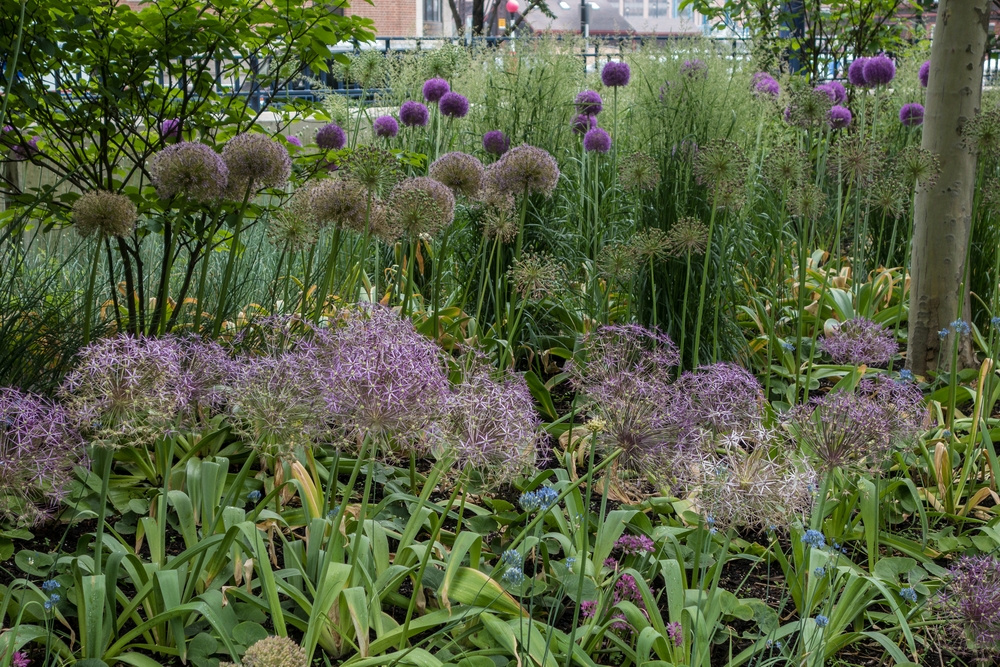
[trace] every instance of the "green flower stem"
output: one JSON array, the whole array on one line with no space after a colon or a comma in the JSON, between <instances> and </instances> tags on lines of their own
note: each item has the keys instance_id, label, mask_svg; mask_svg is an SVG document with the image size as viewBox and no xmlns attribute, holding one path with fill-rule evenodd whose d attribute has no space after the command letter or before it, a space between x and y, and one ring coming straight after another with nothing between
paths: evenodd
<instances>
[{"instance_id":1,"label":"green flower stem","mask_svg":"<svg viewBox=\"0 0 1000 667\"><path fill-rule=\"evenodd\" d=\"M710 215L710 219L701 279L699 295L699 301L696 318L693 346L693 368L699 367L700 347L700 337L702 325L703 315L709 268L711 262L712 248L712 241L715 224L717 196L713 194L712 209Z\"/></svg>"},{"instance_id":2,"label":"green flower stem","mask_svg":"<svg viewBox=\"0 0 1000 667\"><path fill-rule=\"evenodd\" d=\"M331 248L327 258L325 274L318 297L316 307L314 314L314 322L318 323L323 311L326 300L332 289L337 259L339 255L341 242L341 229L338 225L334 230L331 242Z\"/></svg>"},{"instance_id":3,"label":"green flower stem","mask_svg":"<svg viewBox=\"0 0 1000 667\"><path fill-rule=\"evenodd\" d=\"M90 341L93 313L93 302L97 270L105 234L101 233L98 238L95 246L94 253L92 257L87 287L85 295L83 325L84 323L83 338L83 345L87 345Z\"/></svg>"},{"instance_id":4,"label":"green flower stem","mask_svg":"<svg viewBox=\"0 0 1000 667\"><path fill-rule=\"evenodd\" d=\"M686 338L686 316L689 298L691 271L691 249L686 250L686 260L685 283L684 294L681 311L680 339L679 356L681 367L683 367L684 359L684 353ZM654 290L654 327L656 324L655 295L655 287Z\"/></svg>"},{"instance_id":5,"label":"green flower stem","mask_svg":"<svg viewBox=\"0 0 1000 667\"><path fill-rule=\"evenodd\" d=\"M97 445L94 449L95 468L100 471L101 479L101 485L97 525L94 543L94 574L98 576L102 574L103 540L107 510L107 503L109 488L109 482L114 456L114 449Z\"/></svg>"},{"instance_id":6,"label":"green flower stem","mask_svg":"<svg viewBox=\"0 0 1000 667\"><path fill-rule=\"evenodd\" d=\"M220 334L225 315L228 299L228 291L235 263L235 258L238 251L244 216L250 198L253 182L251 181L247 186L236 220L234 233L230 241L230 247L222 282L219 293L219 300L213 330L213 337L217 338Z\"/></svg>"}]
</instances>

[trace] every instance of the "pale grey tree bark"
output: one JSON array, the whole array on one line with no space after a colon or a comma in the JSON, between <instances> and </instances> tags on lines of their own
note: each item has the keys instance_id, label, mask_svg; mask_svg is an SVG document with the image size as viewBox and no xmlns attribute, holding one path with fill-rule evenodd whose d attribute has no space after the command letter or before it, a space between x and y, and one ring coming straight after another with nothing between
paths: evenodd
<instances>
[{"instance_id":1,"label":"pale grey tree bark","mask_svg":"<svg viewBox=\"0 0 1000 667\"><path fill-rule=\"evenodd\" d=\"M934 27L921 147L939 156L942 174L934 187L915 196L908 331L907 367L918 375L938 366L950 367L954 331L942 341L937 333L958 317L961 303L962 319L969 320L970 302L967 282L967 251L973 216L973 196L977 157L962 144L962 127L978 113L981 100L984 52L986 47L991 0L942 0ZM975 363L967 336L962 343L960 365Z\"/></svg>"}]
</instances>

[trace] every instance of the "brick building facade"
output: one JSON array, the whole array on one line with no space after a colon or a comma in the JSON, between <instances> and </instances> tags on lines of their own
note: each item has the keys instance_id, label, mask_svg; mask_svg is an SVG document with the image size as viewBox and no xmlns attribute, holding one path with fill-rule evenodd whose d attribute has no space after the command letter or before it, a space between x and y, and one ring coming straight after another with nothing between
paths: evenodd
<instances>
[{"instance_id":1,"label":"brick building facade","mask_svg":"<svg viewBox=\"0 0 1000 667\"><path fill-rule=\"evenodd\" d=\"M350 7L344 13L373 19L377 34L381 37L416 37L446 35L453 35L454 25L447 0L372 0L374 4L370 4L364 0L352 0Z\"/></svg>"}]
</instances>

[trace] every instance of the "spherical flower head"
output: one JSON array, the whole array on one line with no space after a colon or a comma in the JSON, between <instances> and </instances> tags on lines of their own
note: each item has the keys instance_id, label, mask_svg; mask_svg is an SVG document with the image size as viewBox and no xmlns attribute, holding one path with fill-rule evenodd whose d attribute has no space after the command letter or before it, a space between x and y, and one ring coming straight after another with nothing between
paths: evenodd
<instances>
[{"instance_id":1,"label":"spherical flower head","mask_svg":"<svg viewBox=\"0 0 1000 667\"><path fill-rule=\"evenodd\" d=\"M596 126L596 117L589 115L579 114L572 120L571 127L574 134L585 134Z\"/></svg>"},{"instance_id":2,"label":"spherical flower head","mask_svg":"<svg viewBox=\"0 0 1000 667\"><path fill-rule=\"evenodd\" d=\"M26 653L22 651L17 651L12 655L12 659L11 663L12 667L29 667L31 661L28 657Z\"/></svg>"},{"instance_id":3,"label":"spherical flower head","mask_svg":"<svg viewBox=\"0 0 1000 667\"><path fill-rule=\"evenodd\" d=\"M75 230L84 238L96 232L105 237L121 237L130 234L134 228L137 217L137 207L127 196L102 190L92 190L81 196L74 204L72 210Z\"/></svg>"},{"instance_id":4,"label":"spherical flower head","mask_svg":"<svg viewBox=\"0 0 1000 667\"><path fill-rule=\"evenodd\" d=\"M373 132L376 137L383 138L393 138L399 133L399 126L396 120L390 116L387 115L376 118L373 124Z\"/></svg>"},{"instance_id":5,"label":"spherical flower head","mask_svg":"<svg viewBox=\"0 0 1000 667\"><path fill-rule=\"evenodd\" d=\"M607 153L611 148L612 141L610 136L603 128L595 127L587 131L584 137L583 144L586 151L591 152Z\"/></svg>"},{"instance_id":6,"label":"spherical flower head","mask_svg":"<svg viewBox=\"0 0 1000 667\"><path fill-rule=\"evenodd\" d=\"M512 549L504 552L501 556L501 563L508 567L521 567L523 564L523 558L518 551Z\"/></svg>"},{"instance_id":7,"label":"spherical flower head","mask_svg":"<svg viewBox=\"0 0 1000 667\"><path fill-rule=\"evenodd\" d=\"M750 431L763 420L765 401L762 386L750 372L734 364L720 362L683 373L677 380L676 389L683 398L682 407L689 412L688 418L702 428L711 436L733 433L739 434Z\"/></svg>"},{"instance_id":8,"label":"spherical flower head","mask_svg":"<svg viewBox=\"0 0 1000 667\"><path fill-rule=\"evenodd\" d=\"M388 199L389 213L394 225L410 237L415 238L423 234L432 235L451 224L454 218L454 196L449 188L435 179L427 177L417 177L402 180L393 189Z\"/></svg>"},{"instance_id":9,"label":"spherical flower head","mask_svg":"<svg viewBox=\"0 0 1000 667\"><path fill-rule=\"evenodd\" d=\"M429 110L424 104L414 101L405 101L401 107L399 113L400 120L406 127L422 127L426 126L429 120Z\"/></svg>"},{"instance_id":10,"label":"spherical flower head","mask_svg":"<svg viewBox=\"0 0 1000 667\"><path fill-rule=\"evenodd\" d=\"M295 135L286 135L285 140L291 145L297 148L302 148L303 146L301 139Z\"/></svg>"},{"instance_id":11,"label":"spherical flower head","mask_svg":"<svg viewBox=\"0 0 1000 667\"><path fill-rule=\"evenodd\" d=\"M615 543L615 547L619 549L626 554L637 555L653 553L655 550L654 542L648 537L644 535L636 536L627 534L621 536Z\"/></svg>"},{"instance_id":12,"label":"spherical flower head","mask_svg":"<svg viewBox=\"0 0 1000 667\"><path fill-rule=\"evenodd\" d=\"M163 149L152 157L149 168L151 180L160 198L169 199L175 196L182 196L199 203L206 203L220 198L226 190L229 178L229 170L223 158L207 145L196 142L179 142Z\"/></svg>"},{"instance_id":13,"label":"spherical flower head","mask_svg":"<svg viewBox=\"0 0 1000 667\"><path fill-rule=\"evenodd\" d=\"M831 129L845 129L852 123L852 113L848 108L838 105L834 105L828 113L828 123Z\"/></svg>"},{"instance_id":14,"label":"spherical flower head","mask_svg":"<svg viewBox=\"0 0 1000 667\"><path fill-rule=\"evenodd\" d=\"M693 170L697 183L715 188L716 192L730 188L735 189L741 189L745 181L749 164L745 154L740 146L735 142L724 139L714 139L703 147L699 148L694 159Z\"/></svg>"},{"instance_id":15,"label":"spherical flower head","mask_svg":"<svg viewBox=\"0 0 1000 667\"><path fill-rule=\"evenodd\" d=\"M533 194L551 195L559 181L560 173L556 160L545 150L528 145L522 145L512 149L506 153L488 169L488 184L501 192L506 192L514 195Z\"/></svg>"},{"instance_id":16,"label":"spherical flower head","mask_svg":"<svg viewBox=\"0 0 1000 667\"><path fill-rule=\"evenodd\" d=\"M180 140L181 136L181 123L179 119L165 119L160 125L160 131L161 137L165 140L169 139Z\"/></svg>"},{"instance_id":17,"label":"spherical flower head","mask_svg":"<svg viewBox=\"0 0 1000 667\"><path fill-rule=\"evenodd\" d=\"M815 617L814 621L817 627L824 628L828 625L829 621L828 617L824 615L820 614Z\"/></svg>"},{"instance_id":18,"label":"spherical flower head","mask_svg":"<svg viewBox=\"0 0 1000 667\"><path fill-rule=\"evenodd\" d=\"M821 549L826 546L825 537L822 532L813 529L809 529L802 535L801 540L802 543L814 548Z\"/></svg>"},{"instance_id":19,"label":"spherical flower head","mask_svg":"<svg viewBox=\"0 0 1000 667\"><path fill-rule=\"evenodd\" d=\"M242 660L243 667L308 667L308 661L304 650L291 638L275 636L258 641L247 649Z\"/></svg>"},{"instance_id":20,"label":"spherical flower head","mask_svg":"<svg viewBox=\"0 0 1000 667\"><path fill-rule=\"evenodd\" d=\"M937 618L944 622L944 629L953 636L955 647L965 650L971 647L980 651L994 651L1000 639L1000 561L993 555L961 556L950 569L947 584L932 602Z\"/></svg>"},{"instance_id":21,"label":"spherical flower head","mask_svg":"<svg viewBox=\"0 0 1000 667\"><path fill-rule=\"evenodd\" d=\"M893 332L888 328L869 319L858 317L842 323L820 341L819 348L831 357L834 363L859 366L864 365L886 368L890 367L893 357L898 353L898 345Z\"/></svg>"},{"instance_id":22,"label":"spherical flower head","mask_svg":"<svg viewBox=\"0 0 1000 667\"><path fill-rule=\"evenodd\" d=\"M815 90L820 91L828 95L833 104L838 105L845 101L847 97L846 90L840 82L836 81L831 81L819 85L815 87Z\"/></svg>"},{"instance_id":23,"label":"spherical flower head","mask_svg":"<svg viewBox=\"0 0 1000 667\"><path fill-rule=\"evenodd\" d=\"M526 252L512 263L508 271L508 278L515 291L525 298L535 300L540 300L553 292L559 284L563 268L549 255Z\"/></svg>"},{"instance_id":24,"label":"spherical flower head","mask_svg":"<svg viewBox=\"0 0 1000 667\"><path fill-rule=\"evenodd\" d=\"M485 151L493 155L500 156L507 152L510 147L510 139L500 130L493 130L485 133L482 140L482 144Z\"/></svg>"},{"instance_id":25,"label":"spherical flower head","mask_svg":"<svg viewBox=\"0 0 1000 667\"><path fill-rule=\"evenodd\" d=\"M590 90L585 90L576 95L575 104L577 113L588 116L596 116L603 110L603 102L601 96L596 91Z\"/></svg>"},{"instance_id":26,"label":"spherical flower head","mask_svg":"<svg viewBox=\"0 0 1000 667\"><path fill-rule=\"evenodd\" d=\"M322 180L310 188L308 202L311 209L310 216L321 224L332 224L361 233L365 232L365 216L367 204L367 197L364 186L356 180L348 178L331 178Z\"/></svg>"},{"instance_id":27,"label":"spherical flower head","mask_svg":"<svg viewBox=\"0 0 1000 667\"><path fill-rule=\"evenodd\" d=\"M262 134L252 133L244 133L235 136L223 147L222 156L229 170L229 194L233 199L242 200L246 195L262 188L282 186L286 183L291 174L291 159L286 148L275 140Z\"/></svg>"},{"instance_id":28,"label":"spherical flower head","mask_svg":"<svg viewBox=\"0 0 1000 667\"><path fill-rule=\"evenodd\" d=\"M74 477L73 470L75 465L86 465L84 442L72 426L70 417L62 407L42 397L24 393L12 388L0 388L0 516L15 524L29 525L45 518L67 494Z\"/></svg>"},{"instance_id":29,"label":"spherical flower head","mask_svg":"<svg viewBox=\"0 0 1000 667\"><path fill-rule=\"evenodd\" d=\"M67 376L58 392L72 423L92 442L111 448L116 448L151 442L176 426L190 404L191 388L184 366L183 353L173 339L142 338L123 335L95 341L80 351L77 365Z\"/></svg>"},{"instance_id":30,"label":"spherical flower head","mask_svg":"<svg viewBox=\"0 0 1000 667\"><path fill-rule=\"evenodd\" d=\"M432 78L424 82L422 91L425 101L432 103L438 103L446 93L450 92L450 87L447 81L441 78Z\"/></svg>"},{"instance_id":31,"label":"spherical flower head","mask_svg":"<svg viewBox=\"0 0 1000 667\"><path fill-rule=\"evenodd\" d=\"M867 82L865 76L865 64L870 59L863 57L854 60L848 68L847 78L850 83L855 86L862 87L866 86Z\"/></svg>"},{"instance_id":32,"label":"spherical flower head","mask_svg":"<svg viewBox=\"0 0 1000 667\"><path fill-rule=\"evenodd\" d=\"M675 647L679 648L683 646L684 640L683 626L680 622L675 621L667 624L665 628L666 629L668 638L672 641Z\"/></svg>"},{"instance_id":33,"label":"spherical flower head","mask_svg":"<svg viewBox=\"0 0 1000 667\"><path fill-rule=\"evenodd\" d=\"M370 196L384 195L396 184L401 176L398 159L393 153L373 145L363 145L355 148L346 161L345 168L350 177L363 185Z\"/></svg>"},{"instance_id":34,"label":"spherical flower head","mask_svg":"<svg viewBox=\"0 0 1000 667\"><path fill-rule=\"evenodd\" d=\"M956 320L951 322L949 326L957 333L962 336L968 336L971 332L971 327L969 323L963 320Z\"/></svg>"},{"instance_id":35,"label":"spherical flower head","mask_svg":"<svg viewBox=\"0 0 1000 667\"><path fill-rule=\"evenodd\" d=\"M918 597L917 593L915 589L911 587L907 587L900 589L899 594L900 598L910 603L914 603L917 601Z\"/></svg>"},{"instance_id":36,"label":"spherical flower head","mask_svg":"<svg viewBox=\"0 0 1000 667\"><path fill-rule=\"evenodd\" d=\"M501 577L501 581L511 586L519 586L525 581L525 575L520 567L509 567Z\"/></svg>"},{"instance_id":37,"label":"spherical flower head","mask_svg":"<svg viewBox=\"0 0 1000 667\"><path fill-rule=\"evenodd\" d=\"M667 251L674 257L686 257L689 253L693 255L700 255L704 253L707 246L708 228L701 220L691 217L679 219L670 229L666 238Z\"/></svg>"},{"instance_id":38,"label":"spherical flower head","mask_svg":"<svg viewBox=\"0 0 1000 667\"><path fill-rule=\"evenodd\" d=\"M346 135L343 129L335 123L329 123L318 130L315 138L317 146L325 150L339 150L343 148L346 143Z\"/></svg>"},{"instance_id":39,"label":"spherical flower head","mask_svg":"<svg viewBox=\"0 0 1000 667\"><path fill-rule=\"evenodd\" d=\"M930 62L931 61L927 60L920 66L918 74L918 78L922 87L926 88L928 85L930 69Z\"/></svg>"},{"instance_id":40,"label":"spherical flower head","mask_svg":"<svg viewBox=\"0 0 1000 667\"><path fill-rule=\"evenodd\" d=\"M864 65L864 78L866 85L874 87L888 85L895 78L896 66L893 60L885 54L880 55L867 59Z\"/></svg>"},{"instance_id":41,"label":"spherical flower head","mask_svg":"<svg viewBox=\"0 0 1000 667\"><path fill-rule=\"evenodd\" d=\"M452 152L442 156L431 164L428 171L429 176L447 186L457 195L464 195L468 197L473 197L477 195L482 187L485 176L485 169L481 162L474 156L459 152Z\"/></svg>"},{"instance_id":42,"label":"spherical flower head","mask_svg":"<svg viewBox=\"0 0 1000 667\"><path fill-rule=\"evenodd\" d=\"M924 119L924 107L920 103L912 102L903 105L899 112L899 118L901 123L907 127L913 127L921 125Z\"/></svg>"},{"instance_id":43,"label":"spherical flower head","mask_svg":"<svg viewBox=\"0 0 1000 667\"><path fill-rule=\"evenodd\" d=\"M440 99L438 103L441 114L450 118L462 118L466 116L469 110L469 104L468 99L459 93L451 92L446 92Z\"/></svg>"},{"instance_id":44,"label":"spherical flower head","mask_svg":"<svg viewBox=\"0 0 1000 667\"><path fill-rule=\"evenodd\" d=\"M659 166L656 160L646 153L639 151L621 160L618 169L619 182L625 192L635 192L652 191L659 185L661 178Z\"/></svg>"},{"instance_id":45,"label":"spherical flower head","mask_svg":"<svg viewBox=\"0 0 1000 667\"><path fill-rule=\"evenodd\" d=\"M753 75L751 79L751 88L753 93L759 97L764 97L777 98L780 94L781 90L780 85L771 75L765 72L758 72Z\"/></svg>"},{"instance_id":46,"label":"spherical flower head","mask_svg":"<svg viewBox=\"0 0 1000 667\"><path fill-rule=\"evenodd\" d=\"M680 74L690 79L705 79L708 75L708 65L703 61L699 59L685 60L680 67Z\"/></svg>"},{"instance_id":47,"label":"spherical flower head","mask_svg":"<svg viewBox=\"0 0 1000 667\"><path fill-rule=\"evenodd\" d=\"M628 84L631 76L630 66L627 63L618 61L609 61L603 68L601 74L601 79L603 84L608 87L621 87Z\"/></svg>"}]
</instances>

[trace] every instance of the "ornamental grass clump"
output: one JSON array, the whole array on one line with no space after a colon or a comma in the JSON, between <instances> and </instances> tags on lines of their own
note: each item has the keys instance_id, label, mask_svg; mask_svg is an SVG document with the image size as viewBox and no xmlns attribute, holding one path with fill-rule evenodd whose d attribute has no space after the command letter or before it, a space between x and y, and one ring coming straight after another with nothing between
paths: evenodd
<instances>
[{"instance_id":1,"label":"ornamental grass clump","mask_svg":"<svg viewBox=\"0 0 1000 667\"><path fill-rule=\"evenodd\" d=\"M105 238L128 236L134 229L138 214L136 206L127 196L103 190L93 190L84 194L73 204L72 213L75 230L84 238L96 233Z\"/></svg>"},{"instance_id":2,"label":"ornamental grass clump","mask_svg":"<svg viewBox=\"0 0 1000 667\"><path fill-rule=\"evenodd\" d=\"M149 164L150 177L159 197L165 200L180 196L199 203L207 203L218 199L225 193L228 183L229 171L224 159L209 146L196 142L180 142L166 147L153 156Z\"/></svg>"},{"instance_id":3,"label":"ornamental grass clump","mask_svg":"<svg viewBox=\"0 0 1000 667\"><path fill-rule=\"evenodd\" d=\"M455 195L463 195L469 197L473 197L477 195L482 187L485 176L485 169L480 161L474 156L459 152L453 152L443 155L431 164L428 171L429 177L444 184L453 191Z\"/></svg>"},{"instance_id":4,"label":"ornamental grass clump","mask_svg":"<svg viewBox=\"0 0 1000 667\"><path fill-rule=\"evenodd\" d=\"M50 517L67 494L74 479L74 466L86 465L84 441L72 426L70 417L62 407L42 397L24 393L12 388L0 388L0 518L21 525L31 525Z\"/></svg>"},{"instance_id":5,"label":"ornamental grass clump","mask_svg":"<svg viewBox=\"0 0 1000 667\"><path fill-rule=\"evenodd\" d=\"M191 398L191 379L184 370L184 355L174 340L121 335L95 341L81 350L78 363L65 379L58 391L71 423L90 441L101 446L114 449L150 443L166 433L173 431L187 414Z\"/></svg>"},{"instance_id":6,"label":"ornamental grass clump","mask_svg":"<svg viewBox=\"0 0 1000 667\"><path fill-rule=\"evenodd\" d=\"M833 362L838 364L863 365L888 368L898 351L898 344L892 331L886 327L869 319L857 317L838 325L820 341L819 348L831 357Z\"/></svg>"}]
</instances>

